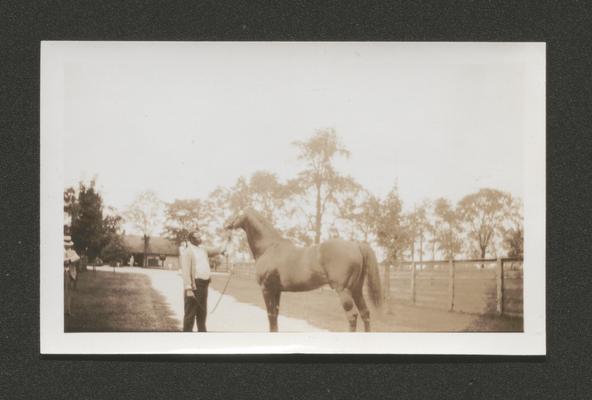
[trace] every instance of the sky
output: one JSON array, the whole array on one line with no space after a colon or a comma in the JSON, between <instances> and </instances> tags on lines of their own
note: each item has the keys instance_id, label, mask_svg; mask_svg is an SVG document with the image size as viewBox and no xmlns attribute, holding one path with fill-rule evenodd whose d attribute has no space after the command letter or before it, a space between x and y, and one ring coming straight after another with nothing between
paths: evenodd
<instances>
[{"instance_id":1,"label":"sky","mask_svg":"<svg viewBox=\"0 0 592 400\"><path fill-rule=\"evenodd\" d=\"M239 176L249 176L258 169L275 172L282 181L294 177L303 166L292 143L309 138L318 129L333 127L351 154L350 159L337 161L338 171L350 175L375 195L385 196L396 183L406 209L425 199L444 197L454 201L483 187L494 187L522 197L525 129L523 108L528 95L525 79L528 49L517 44L308 43L132 43L113 45L101 43L86 46L79 57L71 57L64 69L64 119L65 187L96 176L105 204L123 210L142 190L154 190L165 202L180 198L204 198L218 186L232 186Z\"/></svg>"}]
</instances>

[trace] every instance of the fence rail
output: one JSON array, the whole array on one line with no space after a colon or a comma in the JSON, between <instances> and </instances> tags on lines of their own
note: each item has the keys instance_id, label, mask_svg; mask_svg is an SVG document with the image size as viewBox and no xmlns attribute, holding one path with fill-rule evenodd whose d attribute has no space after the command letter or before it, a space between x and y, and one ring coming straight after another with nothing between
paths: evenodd
<instances>
[{"instance_id":1,"label":"fence rail","mask_svg":"<svg viewBox=\"0 0 592 400\"><path fill-rule=\"evenodd\" d=\"M518 258L500 258L498 259L439 260L431 260L419 262L401 262L396 265L383 265L381 269L382 280L384 284L384 295L387 300L405 302L422 306L473 313L523 316L523 260Z\"/></svg>"},{"instance_id":2,"label":"fence rail","mask_svg":"<svg viewBox=\"0 0 592 400\"><path fill-rule=\"evenodd\" d=\"M411 304L424 307L437 308L446 310L472 313L505 315L521 317L523 313L523 260L518 258L500 258L498 259L435 260L416 262L404 261L394 265L381 265L380 270L385 300L390 301ZM256 274L253 262L245 262L232 264L232 271L235 276L255 280Z\"/></svg>"}]
</instances>

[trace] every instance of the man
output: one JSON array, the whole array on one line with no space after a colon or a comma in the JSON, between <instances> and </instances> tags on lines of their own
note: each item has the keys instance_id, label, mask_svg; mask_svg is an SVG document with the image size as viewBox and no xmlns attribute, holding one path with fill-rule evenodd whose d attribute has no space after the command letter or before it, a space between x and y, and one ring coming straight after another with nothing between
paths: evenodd
<instances>
[{"instance_id":1,"label":"man","mask_svg":"<svg viewBox=\"0 0 592 400\"><path fill-rule=\"evenodd\" d=\"M71 306L71 301L73 293L76 287L77 273L77 269L75 264L80 258L73 248L73 243L70 235L65 235L64 238L64 300L65 314L72 317Z\"/></svg>"},{"instance_id":2,"label":"man","mask_svg":"<svg viewBox=\"0 0 592 400\"><path fill-rule=\"evenodd\" d=\"M220 254L224 255L226 250L208 249L201 246L202 242L202 238L199 231L193 231L188 236L188 242L182 243L179 252L179 258L181 266L184 288L184 314L183 331L190 332L193 330L194 323L197 322L197 327L199 332L206 332L207 302L209 284L211 272L208 257L212 257Z\"/></svg>"}]
</instances>

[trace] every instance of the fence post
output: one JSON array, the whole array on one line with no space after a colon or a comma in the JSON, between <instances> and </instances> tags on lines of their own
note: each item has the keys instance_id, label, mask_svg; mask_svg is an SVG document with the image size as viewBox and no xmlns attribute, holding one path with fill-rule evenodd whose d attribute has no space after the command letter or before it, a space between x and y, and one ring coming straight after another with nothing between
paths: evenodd
<instances>
[{"instance_id":1,"label":"fence post","mask_svg":"<svg viewBox=\"0 0 592 400\"><path fill-rule=\"evenodd\" d=\"M416 263L414 262L412 263L411 274L411 300L412 304L415 304L416 300Z\"/></svg>"},{"instance_id":2,"label":"fence post","mask_svg":"<svg viewBox=\"0 0 592 400\"><path fill-rule=\"evenodd\" d=\"M455 277L455 265L453 259L450 259L449 262L449 311L453 311L454 309L454 295L455 287L454 283Z\"/></svg>"},{"instance_id":3,"label":"fence post","mask_svg":"<svg viewBox=\"0 0 592 400\"><path fill-rule=\"evenodd\" d=\"M498 258L496 265L496 286L497 290L496 301L496 311L498 315L503 315L503 286L504 282L503 263L501 258Z\"/></svg>"}]
</instances>

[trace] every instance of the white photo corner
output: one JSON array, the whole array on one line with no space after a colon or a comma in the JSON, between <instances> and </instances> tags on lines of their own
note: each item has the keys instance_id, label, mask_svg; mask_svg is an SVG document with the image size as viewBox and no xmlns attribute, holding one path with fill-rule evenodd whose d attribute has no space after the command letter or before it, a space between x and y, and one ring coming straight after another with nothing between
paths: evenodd
<instances>
[{"instance_id":1,"label":"white photo corner","mask_svg":"<svg viewBox=\"0 0 592 400\"><path fill-rule=\"evenodd\" d=\"M422 354L545 355L545 223L546 165L545 100L546 50L545 43L271 42L66 42L41 42L41 98L40 337L42 354Z\"/></svg>"}]
</instances>

